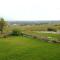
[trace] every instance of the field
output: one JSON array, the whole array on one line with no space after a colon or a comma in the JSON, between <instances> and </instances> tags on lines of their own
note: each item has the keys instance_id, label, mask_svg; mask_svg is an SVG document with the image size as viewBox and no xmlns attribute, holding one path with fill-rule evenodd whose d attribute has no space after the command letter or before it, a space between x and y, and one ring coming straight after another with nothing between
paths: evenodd
<instances>
[{"instance_id":1,"label":"field","mask_svg":"<svg viewBox=\"0 0 60 60\"><path fill-rule=\"evenodd\" d=\"M4 38L0 38L0 60L60 60L60 44L54 44L41 41L36 39L24 37L18 36L15 37L11 36L13 37Z\"/></svg>"},{"instance_id":2,"label":"field","mask_svg":"<svg viewBox=\"0 0 60 60\"><path fill-rule=\"evenodd\" d=\"M0 60L60 60L60 24L30 24L32 25L27 24L23 25L22 23L22 25L18 24L11 24L13 25L9 24L8 25L4 27L2 35L0 30ZM52 30L52 31L49 31L49 29ZM47 33L48 31L49 33ZM49 32L53 32L51 33Z\"/></svg>"},{"instance_id":3,"label":"field","mask_svg":"<svg viewBox=\"0 0 60 60\"><path fill-rule=\"evenodd\" d=\"M39 31L32 31L32 34L35 34L40 36L49 37L55 38L59 40L60 40L60 33L55 32L57 33L51 32L53 33L47 33Z\"/></svg>"}]
</instances>

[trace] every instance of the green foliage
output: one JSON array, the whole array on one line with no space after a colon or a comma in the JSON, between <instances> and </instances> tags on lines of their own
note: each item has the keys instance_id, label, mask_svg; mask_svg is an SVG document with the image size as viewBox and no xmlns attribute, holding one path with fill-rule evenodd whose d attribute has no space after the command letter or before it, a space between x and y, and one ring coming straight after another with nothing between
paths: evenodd
<instances>
[{"instance_id":1,"label":"green foliage","mask_svg":"<svg viewBox=\"0 0 60 60\"><path fill-rule=\"evenodd\" d=\"M3 31L3 30L6 23L4 19L2 18L0 18L0 30L2 35Z\"/></svg>"},{"instance_id":2,"label":"green foliage","mask_svg":"<svg viewBox=\"0 0 60 60\"><path fill-rule=\"evenodd\" d=\"M56 29L52 28L48 28L47 31L52 31L56 32Z\"/></svg>"},{"instance_id":3,"label":"green foliage","mask_svg":"<svg viewBox=\"0 0 60 60\"><path fill-rule=\"evenodd\" d=\"M13 29L11 33L12 36L18 36L22 33L17 29Z\"/></svg>"}]
</instances>

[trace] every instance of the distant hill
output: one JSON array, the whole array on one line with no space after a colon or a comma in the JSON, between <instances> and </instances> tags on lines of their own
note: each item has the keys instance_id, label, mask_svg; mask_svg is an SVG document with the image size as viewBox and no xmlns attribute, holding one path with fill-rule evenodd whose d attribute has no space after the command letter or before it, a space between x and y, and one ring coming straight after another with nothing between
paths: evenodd
<instances>
[{"instance_id":1,"label":"distant hill","mask_svg":"<svg viewBox=\"0 0 60 60\"><path fill-rule=\"evenodd\" d=\"M9 24L60 24L60 21L8 21Z\"/></svg>"}]
</instances>

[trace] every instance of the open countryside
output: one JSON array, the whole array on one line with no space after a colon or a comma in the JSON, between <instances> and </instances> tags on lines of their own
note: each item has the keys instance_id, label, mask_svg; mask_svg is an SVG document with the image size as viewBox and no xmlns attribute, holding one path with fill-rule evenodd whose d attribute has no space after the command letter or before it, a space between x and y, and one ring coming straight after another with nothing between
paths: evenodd
<instances>
[{"instance_id":1,"label":"open countryside","mask_svg":"<svg viewBox=\"0 0 60 60\"><path fill-rule=\"evenodd\" d=\"M9 21L5 21L4 18L0 18L0 60L60 60L60 22L57 21L57 22L54 21L52 25L52 22L50 23L46 21L47 22L42 21L44 22L39 21L39 23L37 20L37 24L35 21L31 22L26 21L28 22L26 22L22 21L24 22L19 21L18 23L18 21L14 22Z\"/></svg>"}]
</instances>

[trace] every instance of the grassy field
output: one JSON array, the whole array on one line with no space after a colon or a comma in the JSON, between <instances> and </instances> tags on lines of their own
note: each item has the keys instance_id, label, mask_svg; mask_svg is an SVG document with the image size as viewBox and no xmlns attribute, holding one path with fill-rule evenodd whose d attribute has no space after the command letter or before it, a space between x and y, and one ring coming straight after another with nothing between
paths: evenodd
<instances>
[{"instance_id":1,"label":"grassy field","mask_svg":"<svg viewBox=\"0 0 60 60\"><path fill-rule=\"evenodd\" d=\"M60 44L53 44L41 41L36 39L24 37L9 37L7 38L0 38L0 60L60 60Z\"/></svg>"},{"instance_id":2,"label":"grassy field","mask_svg":"<svg viewBox=\"0 0 60 60\"><path fill-rule=\"evenodd\" d=\"M30 32L33 34L34 34L45 37L50 37L55 38L59 40L60 40L60 34L49 33L45 33L38 31L40 32L34 31Z\"/></svg>"}]
</instances>

